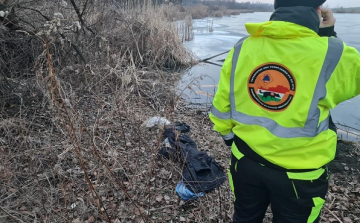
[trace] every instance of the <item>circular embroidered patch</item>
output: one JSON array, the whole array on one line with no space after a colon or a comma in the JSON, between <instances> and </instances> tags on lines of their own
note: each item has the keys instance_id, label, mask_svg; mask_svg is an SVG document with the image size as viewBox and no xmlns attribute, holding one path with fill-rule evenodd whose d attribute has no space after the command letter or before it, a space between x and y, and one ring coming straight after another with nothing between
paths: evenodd
<instances>
[{"instance_id":1,"label":"circular embroidered patch","mask_svg":"<svg viewBox=\"0 0 360 223\"><path fill-rule=\"evenodd\" d=\"M267 110L274 111L283 111L289 106L293 99L295 94L296 88L296 82L294 77L292 73L287 68L282 65L273 63L261 65L254 70L250 76L248 80L248 91L250 96L254 102Z\"/></svg>"}]
</instances>

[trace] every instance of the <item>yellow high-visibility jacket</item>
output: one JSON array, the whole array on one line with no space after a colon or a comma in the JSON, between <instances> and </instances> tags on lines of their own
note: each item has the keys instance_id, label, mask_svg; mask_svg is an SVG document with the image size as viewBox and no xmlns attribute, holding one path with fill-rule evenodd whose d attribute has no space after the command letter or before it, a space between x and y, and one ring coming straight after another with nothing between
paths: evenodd
<instances>
[{"instance_id":1,"label":"yellow high-visibility jacket","mask_svg":"<svg viewBox=\"0 0 360 223\"><path fill-rule=\"evenodd\" d=\"M311 29L294 23L282 21L269 21L262 23L249 23L245 25L250 36L239 41L230 52L222 67L218 88L214 98L210 114L210 118L214 124L214 130L220 133L224 139L231 139L235 136L235 141L232 145L232 152L238 159L248 155L263 164L270 164L289 170L319 169L334 159L336 150L337 136L335 131L329 129L329 109L333 109L338 104L360 94L360 59L359 52L335 37L319 37L317 33Z\"/></svg>"}]
</instances>

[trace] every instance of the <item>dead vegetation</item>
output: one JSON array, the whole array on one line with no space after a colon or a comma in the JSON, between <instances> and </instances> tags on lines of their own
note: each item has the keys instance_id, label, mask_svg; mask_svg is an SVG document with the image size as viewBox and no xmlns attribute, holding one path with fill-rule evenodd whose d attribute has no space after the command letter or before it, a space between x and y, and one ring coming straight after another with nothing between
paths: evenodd
<instances>
[{"instance_id":1,"label":"dead vegetation","mask_svg":"<svg viewBox=\"0 0 360 223\"><path fill-rule=\"evenodd\" d=\"M232 211L232 195L227 183L199 200L185 202L180 200L174 189L180 178L181 166L168 160L160 159L156 155L162 140L161 129L142 129L141 124L148 118L156 115L165 117L171 121L184 121L192 127L191 136L202 150L208 151L223 167L227 167L230 153L221 140L211 129L211 125L206 114L193 110L186 109L175 93L174 85L180 74L167 72L163 70L189 66L192 62L191 56L185 51L172 26L167 23L160 9L145 9L125 12L98 1L19 1L7 3L8 10L13 12L12 19L0 26L0 61L1 67L0 84L0 222L117 222L230 222ZM333 175L331 192L324 215L325 222L357 222L359 214L359 175L358 168L341 164L347 174ZM349 150L344 156L359 160L359 150Z\"/></svg>"},{"instance_id":2,"label":"dead vegetation","mask_svg":"<svg viewBox=\"0 0 360 223\"><path fill-rule=\"evenodd\" d=\"M189 16L193 19L202 19L208 17L219 17L235 15L239 15L241 11L242 10L231 9L224 6L216 6L218 5L210 6L202 4L196 4L194 5L184 5L186 6L178 5L170 5L163 6L163 9L166 17L171 21L183 20L186 18L185 17Z\"/></svg>"}]
</instances>

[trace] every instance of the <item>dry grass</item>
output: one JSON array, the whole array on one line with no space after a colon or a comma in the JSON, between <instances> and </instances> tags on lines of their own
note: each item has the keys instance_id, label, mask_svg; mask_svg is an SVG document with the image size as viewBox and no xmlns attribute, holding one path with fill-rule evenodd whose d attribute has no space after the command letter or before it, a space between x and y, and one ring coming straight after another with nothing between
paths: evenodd
<instances>
[{"instance_id":1,"label":"dry grass","mask_svg":"<svg viewBox=\"0 0 360 223\"><path fill-rule=\"evenodd\" d=\"M174 32L172 26L165 22L162 12L149 10L125 12L116 10L106 5L97 5L91 0L83 12L84 22L78 30L78 17L71 5L65 7L49 1L14 1L17 30L10 30L0 25L0 61L2 74L8 83L8 88L0 98L0 222L87 222L230 222L232 211L232 194L227 183L198 200L185 202L179 199L174 189L180 178L182 166L156 156L162 141L162 129L144 129L140 126L145 120L155 115L165 117L171 121L184 121L192 127L191 136L202 150L208 151L223 167L227 167L230 153L221 140L211 129L211 124L206 114L195 110L187 109L175 93L174 84L180 77L180 73L167 73L163 69L191 65L191 56L185 51ZM338 202L344 193L352 200L358 191L349 188L341 193L338 182L333 181L334 190L338 188L329 202L334 202L327 208L342 219L348 218L357 221L349 212L340 212L344 201ZM53 12L61 12L64 18L53 18ZM352 206L347 206L350 211L357 210ZM271 218L268 212L266 223Z\"/></svg>"},{"instance_id":2,"label":"dry grass","mask_svg":"<svg viewBox=\"0 0 360 223\"><path fill-rule=\"evenodd\" d=\"M240 10L229 9L223 6L210 6L199 4L197 5L184 6L180 5L171 5L173 6L166 5L162 6L162 9L165 16L171 21L184 20L186 16L191 16L192 19L200 19L208 17L221 17L225 16L238 15L240 14Z\"/></svg>"},{"instance_id":3,"label":"dry grass","mask_svg":"<svg viewBox=\"0 0 360 223\"><path fill-rule=\"evenodd\" d=\"M151 131L140 127L143 121L154 115L167 117L170 121L181 120L195 126L193 137L198 140L205 138L210 128L206 115L198 114L194 117L185 116L173 86L180 76L178 73L167 73L162 69L187 66L193 62L191 56L183 47L172 27L162 16L161 11L135 10L128 12L119 11L107 6L90 5L82 14L83 24L71 6L64 7L55 3L19 1L8 7L18 8L13 18L16 29L2 27L0 32L2 56L1 61L2 67L8 64L2 73L11 88L1 98L0 145L0 222L162 222L170 220L177 221L185 219L202 223L212 212L211 219L228 218L231 193L225 185L215 193L207 195L204 199L191 202L180 201L174 189L180 178L182 168L178 164L157 158L156 154L162 141L161 130ZM218 206L219 201L229 204ZM57 17L53 17L53 12L58 12ZM205 143L210 150L211 144Z\"/></svg>"},{"instance_id":4,"label":"dry grass","mask_svg":"<svg viewBox=\"0 0 360 223\"><path fill-rule=\"evenodd\" d=\"M2 160L7 160L1 168L1 174L6 173L1 179L0 205L3 210L0 217L6 222L153 222L178 221L183 218L191 221L202 222L210 216L214 220L220 218L228 219L231 201L231 194L227 185L198 201L188 202L181 201L173 190L180 179L181 166L166 160L158 159L156 155L161 141L161 130L151 130L139 128L147 118L156 115L164 116L173 121L178 120L185 121L193 127L192 135L197 142L207 137L206 132L210 132L210 124L205 114L185 113L173 92L174 77L161 73L152 73L148 71L124 71L124 76L136 75L137 81L127 82L106 69L100 70L85 68L79 71L78 75L70 77L71 70L57 74L53 68L52 56L47 52L41 60L48 64L48 75L38 75L34 82L28 81L27 86L35 85L39 93L44 92L46 98L41 98L44 108L39 102L31 106L22 105L21 118L8 118L0 124L1 138ZM207 141L201 148L220 152L220 148L213 150L212 145L213 141ZM223 165L228 161L220 160ZM219 206L219 201L225 204Z\"/></svg>"}]
</instances>

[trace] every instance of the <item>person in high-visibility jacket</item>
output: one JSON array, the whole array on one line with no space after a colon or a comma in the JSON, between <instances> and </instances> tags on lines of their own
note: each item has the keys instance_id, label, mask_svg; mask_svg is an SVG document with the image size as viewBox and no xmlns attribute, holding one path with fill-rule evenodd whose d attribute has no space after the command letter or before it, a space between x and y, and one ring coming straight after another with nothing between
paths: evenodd
<instances>
[{"instance_id":1,"label":"person in high-visibility jacket","mask_svg":"<svg viewBox=\"0 0 360 223\"><path fill-rule=\"evenodd\" d=\"M242 39L233 47L223 65L217 90L209 116L214 124L214 130L221 134L227 145L231 146L232 154L229 176L230 185L234 193L234 211L233 222L261 222L270 203L274 222L293 223L318 222L328 188L328 174L327 164L333 160L336 152L337 134L331 126L330 110L340 103L360 94L360 59L359 52L334 36L335 19L331 10L322 8L323 0L275 0L275 10L269 21L261 23L246 23L246 29L250 35ZM325 32L331 35L321 37Z\"/></svg>"}]
</instances>

